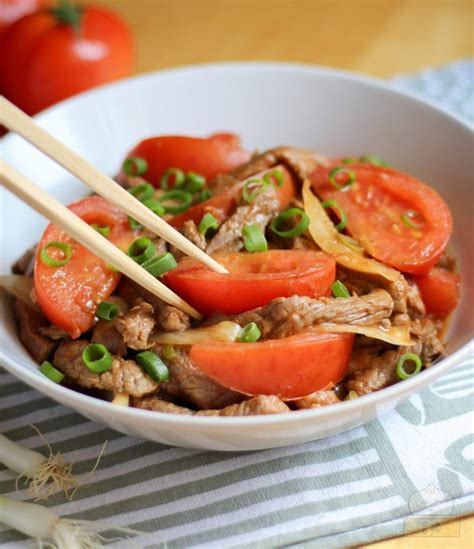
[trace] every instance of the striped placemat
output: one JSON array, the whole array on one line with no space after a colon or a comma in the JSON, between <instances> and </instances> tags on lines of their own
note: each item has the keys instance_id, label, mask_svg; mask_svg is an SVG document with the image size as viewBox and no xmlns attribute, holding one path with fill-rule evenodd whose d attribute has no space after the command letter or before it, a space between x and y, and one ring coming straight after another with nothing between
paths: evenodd
<instances>
[{"instance_id":1,"label":"striped placemat","mask_svg":"<svg viewBox=\"0 0 474 549\"><path fill-rule=\"evenodd\" d=\"M472 473L474 364L472 360L464 363L423 391L413 396L394 412L354 430L319 441L291 447L247 453L226 453L174 448L133 438L102 427L43 396L0 369L0 432L27 447L46 452L46 447L30 425L36 425L56 451L62 451L71 462L83 485L71 502L60 493L53 496L46 502L57 514L74 518L105 521L115 525L128 526L150 534L133 539L136 546L177 548L188 547L218 548L235 546L261 548L294 545L305 547L338 547L362 543L414 531L473 511L474 478ZM426 71L415 77L398 77L394 84L426 93L433 98L449 98L449 108L466 117L474 118L472 79L473 63L465 61L437 70ZM0 493L22 500L29 499L25 489L16 490L14 474L0 466ZM0 525L0 545L6 549L27 547L32 542L16 532ZM89 474L106 439L108 443L96 472ZM130 540L113 546L131 547Z\"/></svg>"}]
</instances>

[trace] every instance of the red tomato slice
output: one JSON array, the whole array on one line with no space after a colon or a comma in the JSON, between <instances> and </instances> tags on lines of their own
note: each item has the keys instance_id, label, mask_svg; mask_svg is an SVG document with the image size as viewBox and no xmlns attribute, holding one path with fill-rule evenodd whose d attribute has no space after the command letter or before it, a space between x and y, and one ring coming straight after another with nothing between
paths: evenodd
<instances>
[{"instance_id":1,"label":"red tomato slice","mask_svg":"<svg viewBox=\"0 0 474 549\"><path fill-rule=\"evenodd\" d=\"M296 185L294 179L288 169L281 164L271 169L260 172L250 177L224 192L220 193L174 217L169 222L172 226L178 229L182 227L185 221L192 220L198 225L202 218L207 213L211 213L220 221L222 221L231 215L238 205L245 182L252 179L261 179L268 173L278 170L283 174L283 182L281 187L276 187L277 194L282 208L286 207L296 193Z\"/></svg>"},{"instance_id":2,"label":"red tomato slice","mask_svg":"<svg viewBox=\"0 0 474 549\"><path fill-rule=\"evenodd\" d=\"M427 275L414 277L414 279L420 291L422 299L426 307L427 312L439 317L445 316L456 308L460 298L460 284L461 278L459 274L446 271L441 269L433 268Z\"/></svg>"},{"instance_id":3,"label":"red tomato slice","mask_svg":"<svg viewBox=\"0 0 474 549\"><path fill-rule=\"evenodd\" d=\"M144 176L149 182L158 188L163 171L173 167L181 169L185 172L192 171L200 174L209 179L226 172L250 160L251 154L241 148L238 137L231 134L217 134L208 138L202 138L179 136L170 136L152 137L141 142L129 153L127 157L141 157L146 159L148 163L148 169Z\"/></svg>"},{"instance_id":4,"label":"red tomato slice","mask_svg":"<svg viewBox=\"0 0 474 549\"><path fill-rule=\"evenodd\" d=\"M359 241L367 252L375 258L404 272L415 274L425 274L435 265L446 246L452 231L452 221L450 211L445 203L435 190L414 178L393 169L363 164L352 164L342 166L353 171L356 177L356 183L343 190L336 189L329 181L329 173L331 169L321 166L311 175L311 180L319 196L326 200L335 200L342 208L347 216L347 231ZM414 211L421 214L422 227L412 228L404 224L401 217L409 211ZM420 225L419 218L412 220Z\"/></svg>"},{"instance_id":5,"label":"red tomato slice","mask_svg":"<svg viewBox=\"0 0 474 549\"><path fill-rule=\"evenodd\" d=\"M228 314L236 314L262 306L275 298L296 295L319 297L325 294L335 278L335 261L333 257L322 252L303 250L271 250L259 253L224 252L213 254L214 258L229 270L229 274L215 273L196 260L184 258L177 267L165 276L165 282L177 293L206 316L216 312Z\"/></svg>"},{"instance_id":6,"label":"red tomato slice","mask_svg":"<svg viewBox=\"0 0 474 549\"><path fill-rule=\"evenodd\" d=\"M35 261L34 286L38 303L47 318L55 325L63 329L74 338L91 328L94 321L96 305L109 297L119 281L121 275L111 270L106 263L80 244L76 242L57 226L50 224L46 229L39 244ZM126 249L130 242L137 236L137 232L130 229L126 214L99 196L92 196L71 204L68 208L89 224L95 223L101 226L109 226L111 230L107 238L122 249ZM63 266L54 268L47 265L41 260L40 252L47 243L57 241L69 243L73 249L72 259ZM55 257L55 249L51 247L48 251L50 256Z\"/></svg>"},{"instance_id":7,"label":"red tomato slice","mask_svg":"<svg viewBox=\"0 0 474 549\"><path fill-rule=\"evenodd\" d=\"M225 386L249 395L276 395L285 400L300 398L339 382L346 374L352 350L354 334L325 334L305 333L282 339L253 343L231 343L212 341L206 341L192 346L190 356L194 363L207 375Z\"/></svg>"}]
</instances>

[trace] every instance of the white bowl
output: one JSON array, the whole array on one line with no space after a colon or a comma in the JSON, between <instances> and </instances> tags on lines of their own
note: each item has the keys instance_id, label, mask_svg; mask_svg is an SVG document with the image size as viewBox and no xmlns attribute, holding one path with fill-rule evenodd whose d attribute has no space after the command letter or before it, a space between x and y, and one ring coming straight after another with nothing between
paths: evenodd
<instances>
[{"instance_id":1,"label":"white bowl","mask_svg":"<svg viewBox=\"0 0 474 549\"><path fill-rule=\"evenodd\" d=\"M414 96L395 91L378 81L337 71L306 66L265 63L230 63L169 70L137 77L85 93L50 109L36 118L42 126L107 173L114 174L127 150L144 137L159 134L207 135L218 130L230 130L240 134L246 147L260 150L282 144L306 147L331 155L352 155L374 153L434 186L446 199L453 213L455 227L453 246L460 259L463 278L463 297L452 324L447 357L420 375L359 399L319 409L271 416L225 418L179 416L112 406L106 402L74 392L51 382L39 373L35 364L18 341L8 299L2 306L1 363L16 376L45 394L91 419L123 432L172 445L220 450L248 450L283 446L325 437L362 424L393 408L411 394L426 386L468 356L472 327L472 278L468 268L472 263L472 132L464 123ZM15 135L4 138L4 159L66 203L84 195L88 189ZM2 273L8 273L11 264L23 250L37 241L46 221L2 188Z\"/></svg>"}]
</instances>

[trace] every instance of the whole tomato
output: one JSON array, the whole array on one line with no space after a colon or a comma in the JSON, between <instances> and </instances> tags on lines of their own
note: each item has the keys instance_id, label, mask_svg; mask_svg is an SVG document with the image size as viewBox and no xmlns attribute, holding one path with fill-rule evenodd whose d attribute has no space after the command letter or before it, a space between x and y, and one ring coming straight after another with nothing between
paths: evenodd
<instances>
[{"instance_id":1,"label":"whole tomato","mask_svg":"<svg viewBox=\"0 0 474 549\"><path fill-rule=\"evenodd\" d=\"M48 4L48 0L0 0L0 34L10 25L17 20L30 13L37 11Z\"/></svg>"},{"instance_id":2,"label":"whole tomato","mask_svg":"<svg viewBox=\"0 0 474 549\"><path fill-rule=\"evenodd\" d=\"M127 76L132 70L134 51L132 36L126 24L116 15L105 9L92 7L80 8L63 1L54 8L27 15L10 26L0 37L0 88L5 96L29 114L34 114L53 104L77 93L98 85Z\"/></svg>"}]
</instances>

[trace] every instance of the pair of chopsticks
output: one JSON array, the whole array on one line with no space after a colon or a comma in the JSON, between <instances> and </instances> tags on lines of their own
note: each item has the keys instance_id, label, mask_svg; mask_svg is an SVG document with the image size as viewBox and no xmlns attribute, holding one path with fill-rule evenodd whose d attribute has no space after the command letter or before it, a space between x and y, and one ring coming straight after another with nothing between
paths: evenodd
<instances>
[{"instance_id":1,"label":"pair of chopsticks","mask_svg":"<svg viewBox=\"0 0 474 549\"><path fill-rule=\"evenodd\" d=\"M44 130L27 115L2 96L0 96L0 124L17 133L82 181L95 192L121 209L144 226L186 254L198 260L216 272L227 273L226 269L144 205L118 184ZM196 319L200 319L201 315L185 301L134 261L48 193L36 185L12 167L0 159L0 180L8 190L66 232L74 239L140 285L169 304L175 306Z\"/></svg>"}]
</instances>

